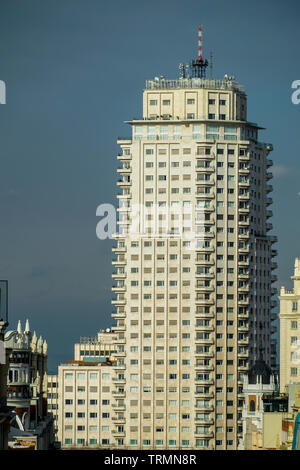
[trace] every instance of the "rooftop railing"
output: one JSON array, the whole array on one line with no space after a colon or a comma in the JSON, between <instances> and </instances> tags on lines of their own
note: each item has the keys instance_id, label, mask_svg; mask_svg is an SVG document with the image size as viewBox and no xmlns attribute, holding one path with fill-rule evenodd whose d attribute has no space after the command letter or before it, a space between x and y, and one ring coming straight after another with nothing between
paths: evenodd
<instances>
[{"instance_id":1,"label":"rooftop railing","mask_svg":"<svg viewBox=\"0 0 300 470\"><path fill-rule=\"evenodd\" d=\"M187 78L171 80L168 80L163 77L157 78L146 81L146 90L159 89L173 89L192 88L196 88L226 90L232 90L244 93L245 91L244 87L234 80L226 79L215 80L199 78Z\"/></svg>"}]
</instances>

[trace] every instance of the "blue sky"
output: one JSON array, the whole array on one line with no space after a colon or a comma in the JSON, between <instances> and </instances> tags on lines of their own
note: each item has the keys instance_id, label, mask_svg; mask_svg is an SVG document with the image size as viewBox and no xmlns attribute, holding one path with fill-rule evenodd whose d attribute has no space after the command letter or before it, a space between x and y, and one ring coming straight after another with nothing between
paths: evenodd
<instances>
[{"instance_id":1,"label":"blue sky","mask_svg":"<svg viewBox=\"0 0 300 470\"><path fill-rule=\"evenodd\" d=\"M197 54L197 26L202 23L204 31L204 55L214 54L214 77L221 78L226 73L235 75L238 81L245 86L248 97L248 119L268 128L260 133L260 140L274 143L273 217L274 233L279 236L278 285L289 285L295 256L300 256L299 239L300 169L299 158L300 136L300 107L291 103L291 82L300 78L299 46L300 42L300 4L296 1L265 0L249 2L215 0L153 1L47 0L30 0L22 1L0 0L0 77L7 85L7 105L0 105L0 221L0 278L10 280L10 327L15 327L19 318L23 321L28 317L33 328L49 342L49 368L54 372L57 364L73 357L73 345L81 335L92 335L111 324L111 242L96 239L96 207L102 203L115 203L118 147L116 141L118 135L130 135L124 120L141 116L142 105L141 101L145 80L160 75L177 79L179 62L187 62Z\"/></svg>"}]
</instances>

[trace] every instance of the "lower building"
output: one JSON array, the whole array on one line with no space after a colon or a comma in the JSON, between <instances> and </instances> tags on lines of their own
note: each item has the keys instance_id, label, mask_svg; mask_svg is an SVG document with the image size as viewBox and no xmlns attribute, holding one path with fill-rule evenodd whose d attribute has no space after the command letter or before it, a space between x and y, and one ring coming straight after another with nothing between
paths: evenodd
<instances>
[{"instance_id":1,"label":"lower building","mask_svg":"<svg viewBox=\"0 0 300 470\"><path fill-rule=\"evenodd\" d=\"M105 358L87 362L73 360L59 366L58 371L59 396L58 401L58 439L63 449L109 447L111 444L111 438L112 434L116 434L123 435L124 431L122 424L122 412L124 405L114 409L120 415L120 419L112 418L112 393L116 394L112 389L113 372L112 367L112 362Z\"/></svg>"},{"instance_id":2,"label":"lower building","mask_svg":"<svg viewBox=\"0 0 300 470\"><path fill-rule=\"evenodd\" d=\"M291 278L293 282L293 289L288 290L284 287L281 287L279 299L280 301L280 312L279 316L280 324L280 390L282 393L286 391L289 383L295 383L300 382L300 296L300 260L296 257L294 268L294 274Z\"/></svg>"},{"instance_id":3,"label":"lower building","mask_svg":"<svg viewBox=\"0 0 300 470\"><path fill-rule=\"evenodd\" d=\"M51 448L54 442L53 421L53 415L48 413L47 406L47 343L40 337L38 340L35 331L32 335L27 320L24 332L19 321L17 330L9 331L5 334L5 347L9 351L8 360L7 389L7 403L14 411L14 418L11 424L8 440L8 447L11 449L23 449L28 448L38 450L47 450Z\"/></svg>"},{"instance_id":4,"label":"lower building","mask_svg":"<svg viewBox=\"0 0 300 470\"><path fill-rule=\"evenodd\" d=\"M7 382L8 364L8 350L5 349L4 336L5 329L7 328L8 323L1 318L0 319L0 450L8 450L8 436L10 428L10 424L14 417L12 412L13 408L7 406L7 387L6 380ZM1 287L0 292L1 294Z\"/></svg>"}]
</instances>

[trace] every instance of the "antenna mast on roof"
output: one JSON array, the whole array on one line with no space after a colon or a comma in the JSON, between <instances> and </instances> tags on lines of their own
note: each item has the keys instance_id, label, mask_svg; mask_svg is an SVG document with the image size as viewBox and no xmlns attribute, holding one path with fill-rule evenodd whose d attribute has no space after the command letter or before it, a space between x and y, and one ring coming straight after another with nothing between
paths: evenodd
<instances>
[{"instance_id":1,"label":"antenna mast on roof","mask_svg":"<svg viewBox=\"0 0 300 470\"><path fill-rule=\"evenodd\" d=\"M208 66L208 62L207 60L203 58L202 51L202 26L199 26L198 31L198 55L196 60L192 60L190 66L191 71L192 73L192 77L199 78L205 78L206 74L206 69Z\"/></svg>"}]
</instances>

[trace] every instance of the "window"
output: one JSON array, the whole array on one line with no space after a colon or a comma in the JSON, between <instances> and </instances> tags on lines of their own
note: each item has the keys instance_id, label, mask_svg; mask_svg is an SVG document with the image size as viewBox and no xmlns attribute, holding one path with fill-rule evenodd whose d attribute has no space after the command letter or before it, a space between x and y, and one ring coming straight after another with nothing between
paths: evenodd
<instances>
[{"instance_id":1,"label":"window","mask_svg":"<svg viewBox=\"0 0 300 470\"><path fill-rule=\"evenodd\" d=\"M156 138L156 130L155 126L148 126L147 133L148 131L147 137L148 135L148 140L155 140Z\"/></svg>"},{"instance_id":2,"label":"window","mask_svg":"<svg viewBox=\"0 0 300 470\"><path fill-rule=\"evenodd\" d=\"M181 126L173 126L173 137L176 141L176 139L181 139ZM173 152L178 149L172 149L172 154L176 154Z\"/></svg>"},{"instance_id":3,"label":"window","mask_svg":"<svg viewBox=\"0 0 300 470\"><path fill-rule=\"evenodd\" d=\"M298 303L297 302L293 302L292 305L292 311L297 311L298 309Z\"/></svg>"},{"instance_id":4,"label":"window","mask_svg":"<svg viewBox=\"0 0 300 470\"><path fill-rule=\"evenodd\" d=\"M224 140L237 140L237 127L233 126L226 126L224 129Z\"/></svg>"},{"instance_id":5,"label":"window","mask_svg":"<svg viewBox=\"0 0 300 470\"><path fill-rule=\"evenodd\" d=\"M158 105L157 104L157 100L150 100L149 102L150 106Z\"/></svg>"},{"instance_id":6,"label":"window","mask_svg":"<svg viewBox=\"0 0 300 470\"><path fill-rule=\"evenodd\" d=\"M134 134L135 140L141 140L143 136L143 126L135 126L134 129Z\"/></svg>"},{"instance_id":7,"label":"window","mask_svg":"<svg viewBox=\"0 0 300 470\"><path fill-rule=\"evenodd\" d=\"M168 139L168 126L160 126L160 138L161 140L165 140Z\"/></svg>"},{"instance_id":8,"label":"window","mask_svg":"<svg viewBox=\"0 0 300 470\"><path fill-rule=\"evenodd\" d=\"M293 376L297 376L297 368L293 367L295 368L291 368L291 375Z\"/></svg>"},{"instance_id":9,"label":"window","mask_svg":"<svg viewBox=\"0 0 300 470\"><path fill-rule=\"evenodd\" d=\"M195 104L195 99L187 99L187 104L191 104L189 105L194 104Z\"/></svg>"},{"instance_id":10,"label":"window","mask_svg":"<svg viewBox=\"0 0 300 470\"><path fill-rule=\"evenodd\" d=\"M193 125L192 138L195 139L200 139L201 137L201 126L199 125Z\"/></svg>"},{"instance_id":11,"label":"window","mask_svg":"<svg viewBox=\"0 0 300 470\"><path fill-rule=\"evenodd\" d=\"M293 329L297 329L297 321L291 321L291 328Z\"/></svg>"},{"instance_id":12,"label":"window","mask_svg":"<svg viewBox=\"0 0 300 470\"><path fill-rule=\"evenodd\" d=\"M219 139L219 126L206 125L206 138L209 139Z\"/></svg>"}]
</instances>

